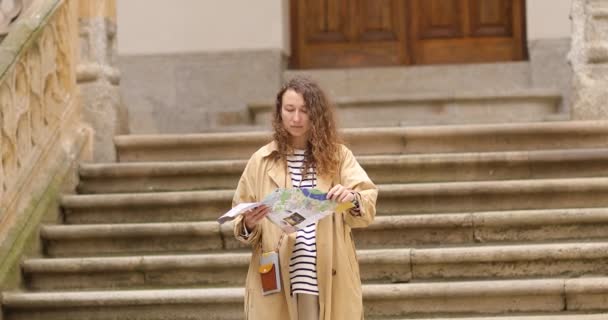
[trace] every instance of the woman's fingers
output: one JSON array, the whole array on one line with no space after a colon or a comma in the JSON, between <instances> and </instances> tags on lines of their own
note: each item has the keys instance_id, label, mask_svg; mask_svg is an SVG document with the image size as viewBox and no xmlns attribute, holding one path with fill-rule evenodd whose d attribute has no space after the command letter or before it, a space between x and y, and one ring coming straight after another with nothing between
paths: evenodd
<instances>
[{"instance_id":1,"label":"woman's fingers","mask_svg":"<svg viewBox=\"0 0 608 320\"><path fill-rule=\"evenodd\" d=\"M353 200L353 196L351 191L349 190L345 190L341 196L339 202L349 202Z\"/></svg>"},{"instance_id":2,"label":"woman's fingers","mask_svg":"<svg viewBox=\"0 0 608 320\"><path fill-rule=\"evenodd\" d=\"M248 229L252 229L254 227L270 212L270 208L265 205L261 205L261 206L255 208L248 211L244 213L244 221Z\"/></svg>"},{"instance_id":3,"label":"woman's fingers","mask_svg":"<svg viewBox=\"0 0 608 320\"><path fill-rule=\"evenodd\" d=\"M343 191L343 189L345 189L342 185L338 184L331 188L327 195L327 198L331 200L337 201L341 195Z\"/></svg>"},{"instance_id":4,"label":"woman's fingers","mask_svg":"<svg viewBox=\"0 0 608 320\"><path fill-rule=\"evenodd\" d=\"M352 201L353 199L353 194L352 196L353 191L339 184L338 184L333 187L330 190L327 195L327 199L333 200L339 202L343 202Z\"/></svg>"}]
</instances>

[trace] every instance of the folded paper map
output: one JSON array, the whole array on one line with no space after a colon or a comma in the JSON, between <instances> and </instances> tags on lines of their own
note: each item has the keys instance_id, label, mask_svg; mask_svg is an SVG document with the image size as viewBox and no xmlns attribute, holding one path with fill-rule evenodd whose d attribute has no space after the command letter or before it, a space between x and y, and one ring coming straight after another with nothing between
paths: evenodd
<instances>
[{"instance_id":1,"label":"folded paper map","mask_svg":"<svg viewBox=\"0 0 608 320\"><path fill-rule=\"evenodd\" d=\"M269 207L271 210L267 217L269 219L287 233L292 233L333 213L341 213L353 207L353 204L349 202L341 203L331 200L326 199L327 194L317 189L300 188L286 189L281 188L277 189L260 202L239 204L217 219L220 224L230 221L249 210L253 209L263 204Z\"/></svg>"}]
</instances>

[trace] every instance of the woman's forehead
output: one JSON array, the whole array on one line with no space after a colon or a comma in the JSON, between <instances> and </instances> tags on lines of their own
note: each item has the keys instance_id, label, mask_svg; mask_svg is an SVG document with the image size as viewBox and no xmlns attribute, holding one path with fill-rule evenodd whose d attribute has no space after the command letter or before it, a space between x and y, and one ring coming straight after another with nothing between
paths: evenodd
<instances>
[{"instance_id":1,"label":"woman's forehead","mask_svg":"<svg viewBox=\"0 0 608 320\"><path fill-rule=\"evenodd\" d=\"M302 94L298 93L295 91L291 89L289 89L283 94L282 101L284 105L300 106L305 107L306 103Z\"/></svg>"}]
</instances>

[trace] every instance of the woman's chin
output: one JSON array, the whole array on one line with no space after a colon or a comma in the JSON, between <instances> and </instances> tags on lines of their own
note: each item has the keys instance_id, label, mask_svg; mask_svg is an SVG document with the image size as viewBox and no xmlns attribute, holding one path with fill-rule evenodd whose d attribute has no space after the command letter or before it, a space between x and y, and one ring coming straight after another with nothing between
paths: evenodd
<instances>
[{"instance_id":1,"label":"woman's chin","mask_svg":"<svg viewBox=\"0 0 608 320\"><path fill-rule=\"evenodd\" d=\"M295 131L291 130L293 131L288 131L291 136L291 137L296 138L301 138L305 136L305 132L299 131Z\"/></svg>"}]
</instances>

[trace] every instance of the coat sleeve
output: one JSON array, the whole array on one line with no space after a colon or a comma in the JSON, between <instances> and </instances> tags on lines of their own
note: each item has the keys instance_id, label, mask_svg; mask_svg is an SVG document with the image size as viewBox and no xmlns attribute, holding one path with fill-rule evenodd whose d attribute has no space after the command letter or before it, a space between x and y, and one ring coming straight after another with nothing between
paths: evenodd
<instances>
[{"instance_id":1,"label":"coat sleeve","mask_svg":"<svg viewBox=\"0 0 608 320\"><path fill-rule=\"evenodd\" d=\"M364 170L359 164L350 150L344 146L342 148L342 159L340 169L340 180L342 185L357 192L360 209L360 215L355 215L349 212L344 213L344 221L352 228L359 228L366 227L373 222L376 212L376 201L378 193L378 189L368 176Z\"/></svg>"},{"instance_id":2,"label":"coat sleeve","mask_svg":"<svg viewBox=\"0 0 608 320\"><path fill-rule=\"evenodd\" d=\"M255 154L248 162L239 180L232 202L232 207L244 202L256 202L256 200L253 177L255 177L256 166ZM253 246L257 245L261 238L261 225L259 225L251 231L247 237L243 236L244 226L243 215L239 215L234 221L234 234L237 240L243 243Z\"/></svg>"}]
</instances>

